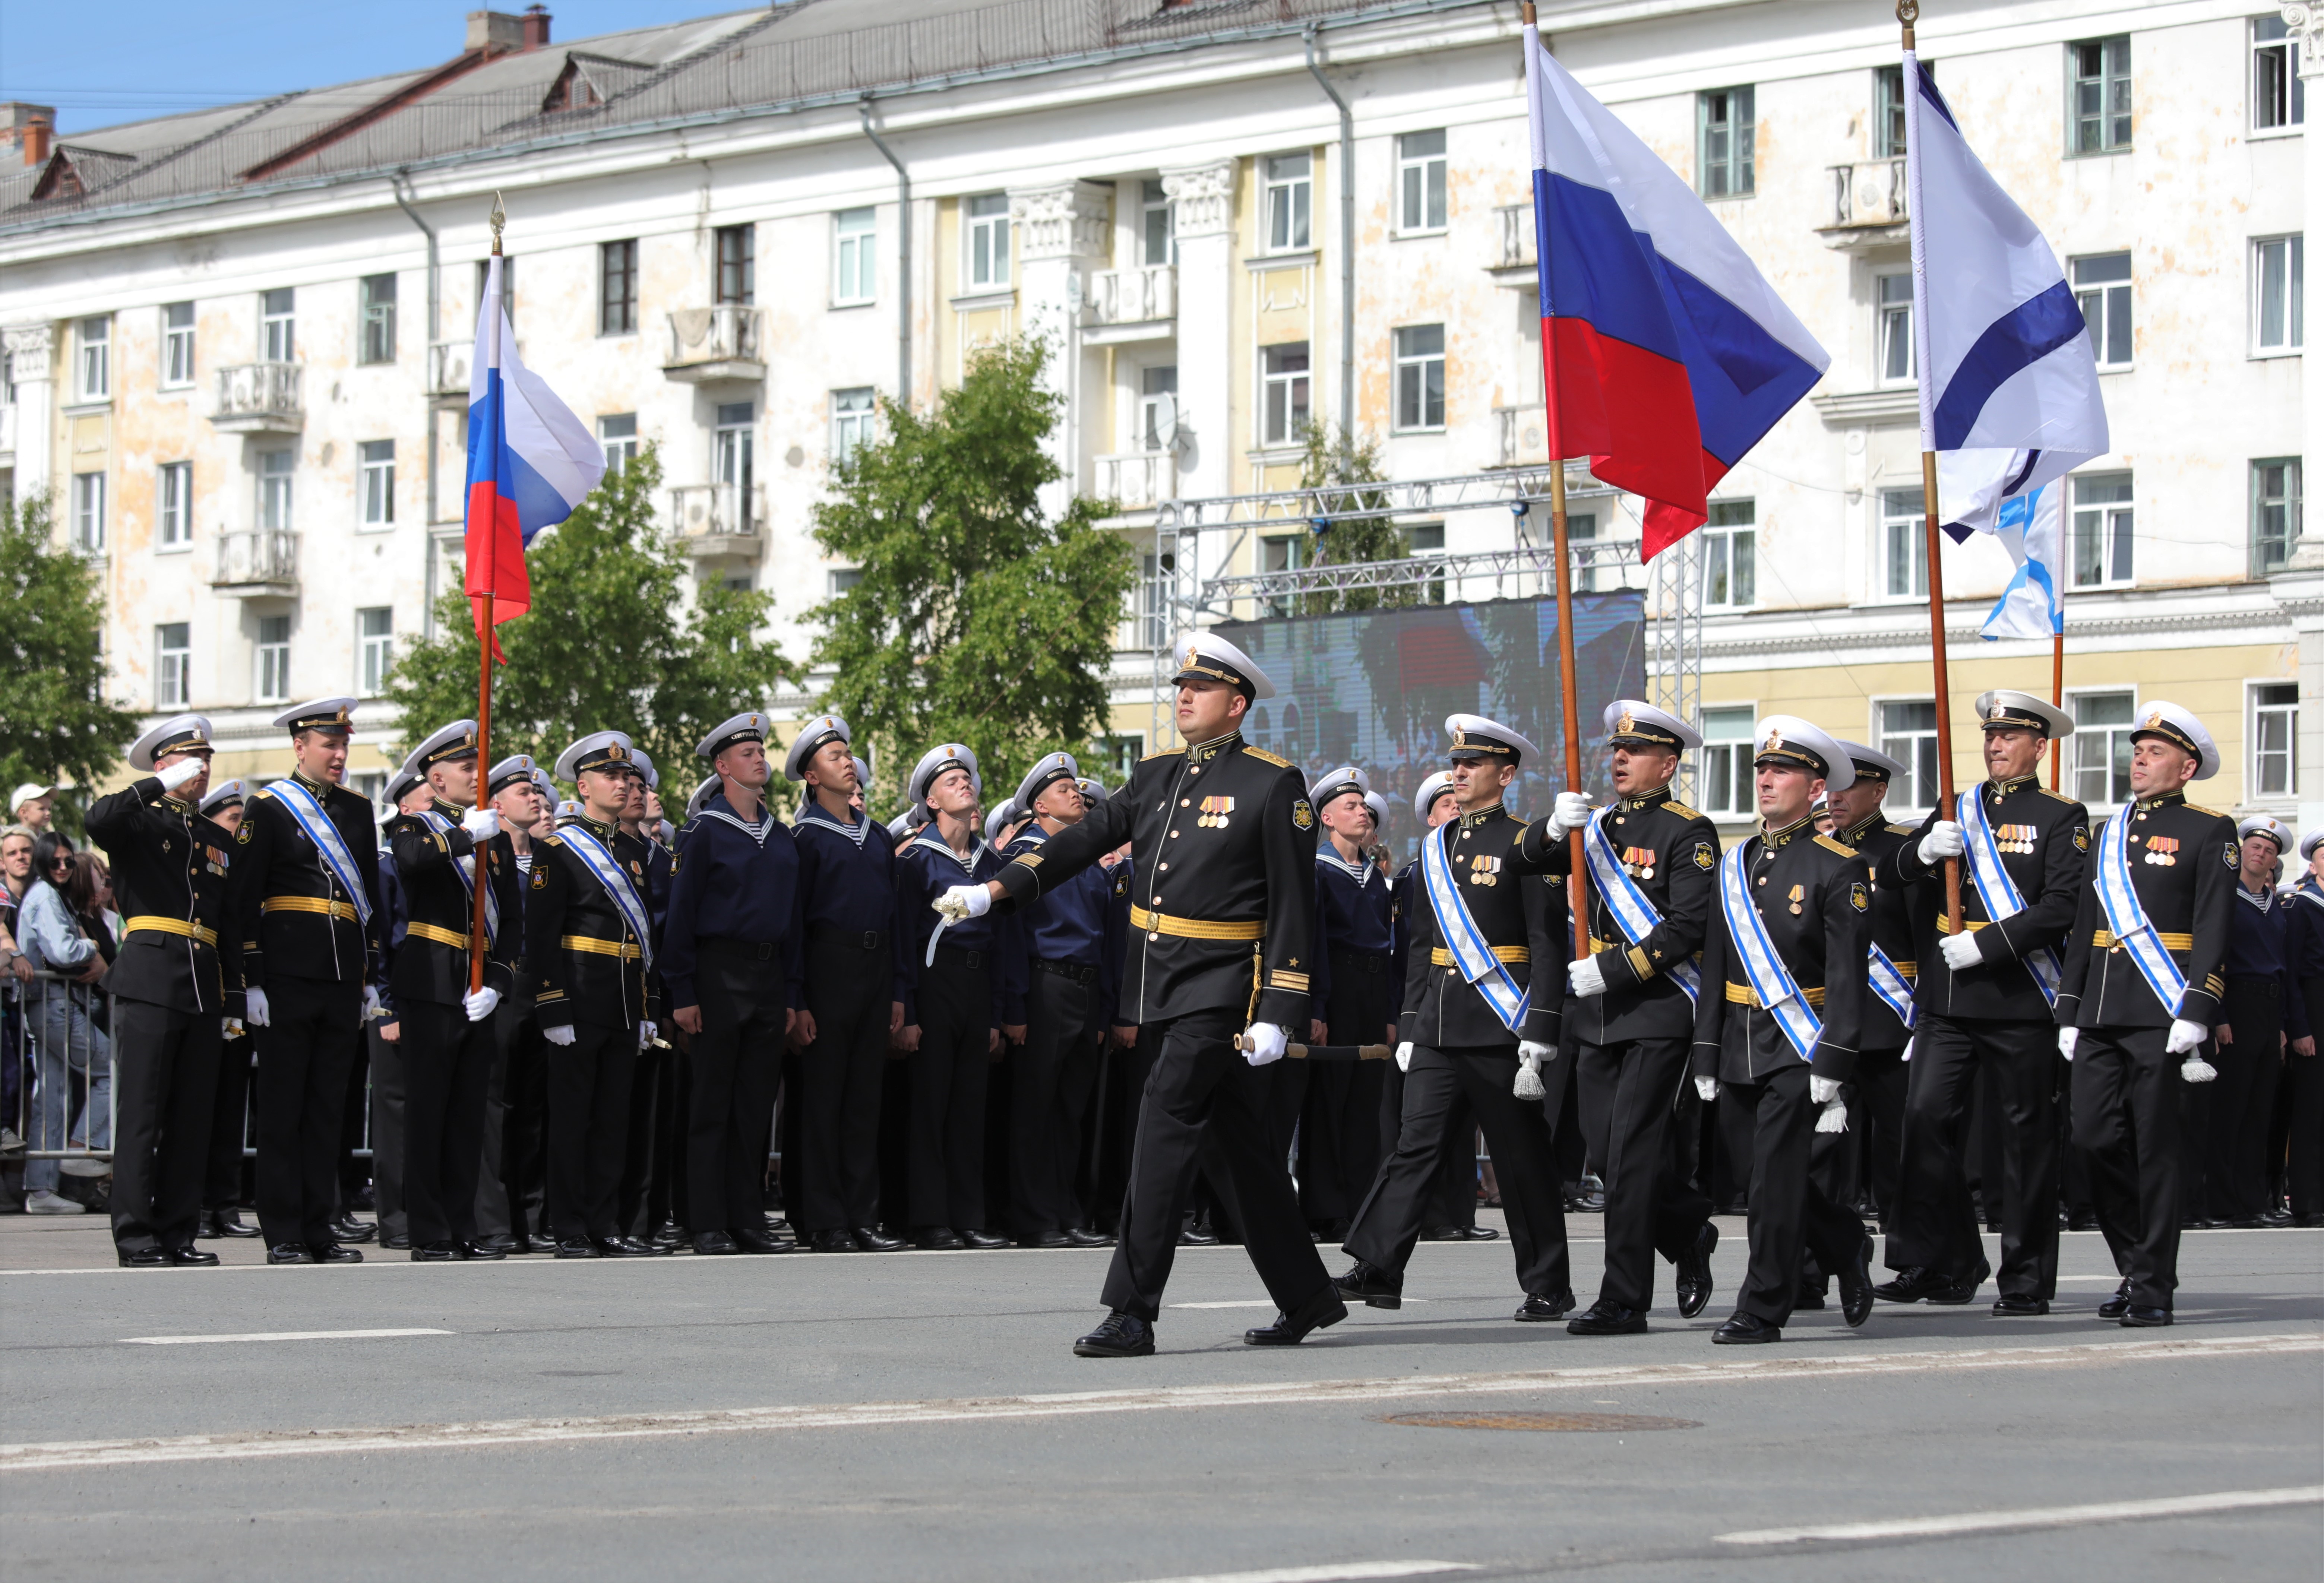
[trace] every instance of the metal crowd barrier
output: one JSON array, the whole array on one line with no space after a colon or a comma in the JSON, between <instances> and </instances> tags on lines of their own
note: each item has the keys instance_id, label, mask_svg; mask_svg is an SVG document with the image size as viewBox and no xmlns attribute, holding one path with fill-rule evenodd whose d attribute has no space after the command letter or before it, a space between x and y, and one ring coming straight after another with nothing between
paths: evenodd
<instances>
[{"instance_id":1,"label":"metal crowd barrier","mask_svg":"<svg viewBox=\"0 0 2324 1583\"><path fill-rule=\"evenodd\" d=\"M110 1161L117 1106L114 1091L115 1062L109 1031L115 1025L113 997L99 985L84 984L69 975L37 970L30 981L9 980L11 1000L0 1056L6 1063L14 1098L4 1124L23 1145L20 1156L27 1161L92 1159Z\"/></svg>"}]
</instances>

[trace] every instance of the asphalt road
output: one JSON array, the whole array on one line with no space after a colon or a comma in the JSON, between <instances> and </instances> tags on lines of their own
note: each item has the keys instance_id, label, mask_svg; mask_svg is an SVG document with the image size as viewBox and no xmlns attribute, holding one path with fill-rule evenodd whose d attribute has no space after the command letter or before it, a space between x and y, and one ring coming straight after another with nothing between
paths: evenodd
<instances>
[{"instance_id":1,"label":"asphalt road","mask_svg":"<svg viewBox=\"0 0 2324 1583\"><path fill-rule=\"evenodd\" d=\"M1068 1344L1094 1320L1102 1250L422 1265L374 1255L362 1267L119 1272L95 1222L0 1223L0 1553L12 1583L52 1578L1060 1579L1524 1578L1577 1571L1616 1579L2100 1576L2313 1579L2324 1526L2324 1232L2190 1233L2176 1328L2131 1332L2093 1316L2113 1283L2096 1236L2066 1235L2061 1304L2046 1320L1996 1321L1976 1308L1883 1307L1856 1332L1833 1310L1798 1316L1780 1347L1730 1350L1708 1344L1743 1264L1741 1224L1729 1220L1714 1266L1721 1293L1695 1322L1675 1318L1666 1269L1653 1335L1593 1342L1516 1323L1507 1243L1422 1246L1399 1313L1363 1311L1292 1353L1246 1348L1239 1333L1269 1311L1240 1249L1186 1250L1150 1360L1078 1360ZM1416 1413L1524 1424L1526 1414L1678 1420L1587 1431L1391 1422ZM1595 1221L1574 1217L1576 1286L1595 1287Z\"/></svg>"}]
</instances>

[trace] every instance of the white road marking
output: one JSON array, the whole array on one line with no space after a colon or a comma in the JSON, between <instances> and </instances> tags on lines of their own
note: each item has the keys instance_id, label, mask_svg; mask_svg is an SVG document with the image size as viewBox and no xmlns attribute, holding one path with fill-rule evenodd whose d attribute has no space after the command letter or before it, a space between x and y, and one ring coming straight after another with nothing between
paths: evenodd
<instances>
[{"instance_id":1,"label":"white road marking","mask_svg":"<svg viewBox=\"0 0 2324 1583\"><path fill-rule=\"evenodd\" d=\"M2008 1530L2063 1527L2324 1502L2324 1485L2219 1493L2057 1507L1975 1513L1894 1521L1738 1532L1716 1536L1718 1542L1754 1546L1786 1545L1812 1542L1941 1537Z\"/></svg>"},{"instance_id":2,"label":"white road marking","mask_svg":"<svg viewBox=\"0 0 2324 1583\"><path fill-rule=\"evenodd\" d=\"M1321 1564L1155 1579L1148 1583L1353 1583L1357 1580L1399 1578L1480 1570L1478 1563L1417 1560Z\"/></svg>"},{"instance_id":3,"label":"white road marking","mask_svg":"<svg viewBox=\"0 0 2324 1583\"><path fill-rule=\"evenodd\" d=\"M1166 1304L1170 1309L1195 1310L1274 1309L1276 1305L1269 1300L1235 1300L1221 1301L1177 1302ZM1434 1300L1407 1297L1402 1301L1408 1304L1428 1302Z\"/></svg>"},{"instance_id":4,"label":"white road marking","mask_svg":"<svg viewBox=\"0 0 2324 1583\"><path fill-rule=\"evenodd\" d=\"M1956 1369L2081 1367L2324 1351L2324 1335L2311 1332L1828 1356L1391 1377L1199 1385L1006 1396L801 1405L552 1419L527 1419L387 1427L244 1431L216 1434L0 1445L0 1472L409 1450L526 1446L731 1432L864 1427L1066 1417L1174 1409L1333 1404L1471 1394L1832 1378Z\"/></svg>"},{"instance_id":5,"label":"white road marking","mask_svg":"<svg viewBox=\"0 0 2324 1583\"><path fill-rule=\"evenodd\" d=\"M123 1343L155 1346L393 1338L456 1334L450 1330L429 1328L381 1329L155 1336L122 1339Z\"/></svg>"}]
</instances>

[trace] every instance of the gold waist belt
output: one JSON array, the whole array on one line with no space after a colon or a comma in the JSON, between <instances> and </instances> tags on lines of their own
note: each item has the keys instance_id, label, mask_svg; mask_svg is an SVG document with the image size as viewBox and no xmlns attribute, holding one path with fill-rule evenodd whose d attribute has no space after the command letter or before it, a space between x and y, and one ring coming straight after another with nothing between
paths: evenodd
<instances>
[{"instance_id":1,"label":"gold waist belt","mask_svg":"<svg viewBox=\"0 0 2324 1583\"><path fill-rule=\"evenodd\" d=\"M407 925L407 934L410 937L429 940L457 949L468 949L471 943L471 936L466 933L420 922L411 922Z\"/></svg>"},{"instance_id":2,"label":"gold waist belt","mask_svg":"<svg viewBox=\"0 0 2324 1583\"><path fill-rule=\"evenodd\" d=\"M559 946L567 950L617 957L624 961L638 960L641 954L640 946L635 942L617 942L588 936L568 934L560 937ZM460 943L466 943L464 936Z\"/></svg>"},{"instance_id":3,"label":"gold waist belt","mask_svg":"<svg viewBox=\"0 0 2324 1583\"><path fill-rule=\"evenodd\" d=\"M1150 911L1133 906L1130 913L1133 928L1155 934L1193 939L1251 943L1261 941L1265 933L1264 921L1221 922L1184 918Z\"/></svg>"},{"instance_id":4,"label":"gold waist belt","mask_svg":"<svg viewBox=\"0 0 2324 1583\"><path fill-rule=\"evenodd\" d=\"M1504 945L1491 947L1493 956L1506 963L1530 963L1529 946ZM1432 964L1438 967L1451 967L1455 965L1454 956L1447 948L1438 947L1432 950Z\"/></svg>"},{"instance_id":5,"label":"gold waist belt","mask_svg":"<svg viewBox=\"0 0 2324 1583\"><path fill-rule=\"evenodd\" d=\"M2191 952L2193 948L2193 936L2190 934L2155 932L2154 936L2166 951ZM2090 943L2094 949L2104 950L2113 948L2117 943L2110 930L2101 928L2094 930Z\"/></svg>"},{"instance_id":6,"label":"gold waist belt","mask_svg":"<svg viewBox=\"0 0 2324 1583\"><path fill-rule=\"evenodd\" d=\"M139 915L128 917L124 924L124 933L148 932L165 934L195 939L202 943L216 947L218 938L217 932L206 926L176 918L152 915Z\"/></svg>"},{"instance_id":7,"label":"gold waist belt","mask_svg":"<svg viewBox=\"0 0 2324 1583\"><path fill-rule=\"evenodd\" d=\"M353 922L357 921L357 913L352 902L300 896L281 896L263 898L261 905L262 913L302 913L320 915Z\"/></svg>"},{"instance_id":8,"label":"gold waist belt","mask_svg":"<svg viewBox=\"0 0 2324 1583\"><path fill-rule=\"evenodd\" d=\"M1757 990L1748 985L1738 985L1730 981L1724 985L1726 1002L1757 1008L1762 1007ZM1821 1006L1825 1002L1826 992L1823 987L1807 987L1801 993L1811 1006Z\"/></svg>"}]
</instances>

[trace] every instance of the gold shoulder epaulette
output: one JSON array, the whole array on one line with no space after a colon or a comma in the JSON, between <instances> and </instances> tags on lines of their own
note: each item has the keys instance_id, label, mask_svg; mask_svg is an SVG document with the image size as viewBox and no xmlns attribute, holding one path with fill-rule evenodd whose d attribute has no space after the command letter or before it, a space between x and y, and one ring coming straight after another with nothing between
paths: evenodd
<instances>
[{"instance_id":1,"label":"gold shoulder epaulette","mask_svg":"<svg viewBox=\"0 0 2324 1583\"><path fill-rule=\"evenodd\" d=\"M1167 749L1143 755L1141 762L1157 759L1176 756L1183 752L1184 749Z\"/></svg>"},{"instance_id":2,"label":"gold shoulder epaulette","mask_svg":"<svg viewBox=\"0 0 2324 1583\"><path fill-rule=\"evenodd\" d=\"M543 839L544 844L554 847L562 847L563 843L561 836L554 833Z\"/></svg>"},{"instance_id":3,"label":"gold shoulder epaulette","mask_svg":"<svg viewBox=\"0 0 2324 1583\"><path fill-rule=\"evenodd\" d=\"M1909 836L1914 833L1914 827L1891 824L1884 826L1888 833L1903 836Z\"/></svg>"},{"instance_id":4,"label":"gold shoulder epaulette","mask_svg":"<svg viewBox=\"0 0 2324 1583\"><path fill-rule=\"evenodd\" d=\"M272 796L271 787L261 787L251 794L254 799L272 799Z\"/></svg>"},{"instance_id":5,"label":"gold shoulder epaulette","mask_svg":"<svg viewBox=\"0 0 2324 1583\"><path fill-rule=\"evenodd\" d=\"M1268 750L1245 744L1243 750L1246 755L1281 768L1291 768L1289 761Z\"/></svg>"},{"instance_id":6,"label":"gold shoulder epaulette","mask_svg":"<svg viewBox=\"0 0 2324 1583\"><path fill-rule=\"evenodd\" d=\"M2045 787L2038 788L2043 794L2061 802L2072 805L2079 805L2079 799Z\"/></svg>"},{"instance_id":7,"label":"gold shoulder epaulette","mask_svg":"<svg viewBox=\"0 0 2324 1583\"><path fill-rule=\"evenodd\" d=\"M1684 819L1696 820L1704 819L1708 816L1696 809L1673 800L1664 804L1665 809Z\"/></svg>"},{"instance_id":8,"label":"gold shoulder epaulette","mask_svg":"<svg viewBox=\"0 0 2324 1583\"><path fill-rule=\"evenodd\" d=\"M2223 812L2201 805L2188 803L2184 805L2189 812L2202 815L2217 818L2232 817Z\"/></svg>"},{"instance_id":9,"label":"gold shoulder epaulette","mask_svg":"<svg viewBox=\"0 0 2324 1583\"><path fill-rule=\"evenodd\" d=\"M1857 851L1828 834L1819 833L1815 838L1816 844L1844 857L1852 858L1859 856Z\"/></svg>"}]
</instances>

